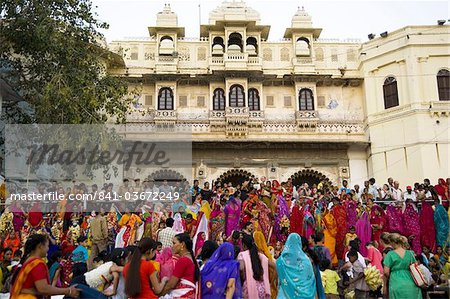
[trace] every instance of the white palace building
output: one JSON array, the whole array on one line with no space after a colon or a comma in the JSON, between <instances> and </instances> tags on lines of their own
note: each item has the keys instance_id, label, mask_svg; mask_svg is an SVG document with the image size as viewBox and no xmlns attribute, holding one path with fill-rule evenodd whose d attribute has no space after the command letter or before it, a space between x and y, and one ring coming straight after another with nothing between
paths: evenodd
<instances>
[{"instance_id":1,"label":"white palace building","mask_svg":"<svg viewBox=\"0 0 450 299\"><path fill-rule=\"evenodd\" d=\"M261 24L259 13L241 1L226 1L209 15L209 23L200 26L200 38L185 38L185 29L178 24L177 15L167 4L157 15L156 25L148 28L149 38L120 40L109 43L109 48L123 57L123 61L108 70L113 74L127 77L131 88L138 87L141 94L126 125L127 138L131 140L146 140L152 127L166 128L168 134L180 132L192 132L193 146L192 157L193 163L192 174L173 172L173 176L187 176L207 180L238 181L249 176L283 180L292 177L296 183L304 182L315 183L321 181L338 186L342 179L349 179L351 184L360 184L372 176L382 183L389 177L395 177L404 186L427 177L433 181L450 175L450 115L450 25L408 26L362 43L358 40L320 40L321 28L315 28L308 13L302 8L293 13L291 27L286 29L282 40L275 42L268 41L270 26ZM132 178L156 175L133 166L124 176Z\"/></svg>"}]
</instances>

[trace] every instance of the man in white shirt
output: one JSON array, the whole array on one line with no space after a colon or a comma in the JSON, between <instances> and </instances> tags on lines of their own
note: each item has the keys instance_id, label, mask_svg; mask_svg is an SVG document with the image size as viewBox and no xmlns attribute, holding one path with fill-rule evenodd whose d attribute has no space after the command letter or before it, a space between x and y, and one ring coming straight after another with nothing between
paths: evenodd
<instances>
[{"instance_id":1,"label":"man in white shirt","mask_svg":"<svg viewBox=\"0 0 450 299\"><path fill-rule=\"evenodd\" d=\"M162 248L171 247L174 236L178 233L173 230L174 219L170 218L169 217L166 221L166 228L163 229L159 232L158 237L158 241L162 243Z\"/></svg>"},{"instance_id":2,"label":"man in white shirt","mask_svg":"<svg viewBox=\"0 0 450 299\"><path fill-rule=\"evenodd\" d=\"M362 202L362 199L361 199L363 192L360 188L360 187L357 183L355 186L354 184L354 189L356 197L358 201L358 202Z\"/></svg>"},{"instance_id":3,"label":"man in white shirt","mask_svg":"<svg viewBox=\"0 0 450 299\"><path fill-rule=\"evenodd\" d=\"M398 181L394 181L394 188L393 186L391 193L392 191L392 198L396 201L403 201L403 196L402 191L399 187L399 183Z\"/></svg>"},{"instance_id":4,"label":"man in white shirt","mask_svg":"<svg viewBox=\"0 0 450 299\"><path fill-rule=\"evenodd\" d=\"M404 192L403 197L405 201L409 199L413 200L411 201L416 201L416 193L412 190L412 186L407 186L406 189L408 191Z\"/></svg>"}]
</instances>

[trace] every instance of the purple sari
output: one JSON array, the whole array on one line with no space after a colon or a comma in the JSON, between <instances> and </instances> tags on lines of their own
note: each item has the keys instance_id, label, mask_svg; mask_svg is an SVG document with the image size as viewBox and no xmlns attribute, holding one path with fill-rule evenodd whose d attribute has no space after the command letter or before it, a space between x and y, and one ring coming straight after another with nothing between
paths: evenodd
<instances>
[{"instance_id":1,"label":"purple sari","mask_svg":"<svg viewBox=\"0 0 450 299\"><path fill-rule=\"evenodd\" d=\"M14 229L16 232L20 232L22 229L25 223L25 215L22 209L15 204L10 207L10 210L13 214L13 218L12 222L13 222Z\"/></svg>"},{"instance_id":2,"label":"purple sari","mask_svg":"<svg viewBox=\"0 0 450 299\"><path fill-rule=\"evenodd\" d=\"M351 200L349 202L348 200L346 204L347 222L347 226L348 230L351 226L355 227L358 219L357 210L356 211L357 206L355 201Z\"/></svg>"},{"instance_id":3,"label":"purple sari","mask_svg":"<svg viewBox=\"0 0 450 299\"><path fill-rule=\"evenodd\" d=\"M281 227L281 220L285 215L288 220L289 218L289 209L285 200L282 196L277 196L278 202L278 208L277 215L275 221L274 228L275 236L278 238L276 239L283 242L287 240L287 235L288 231L284 232L282 231L283 227Z\"/></svg>"},{"instance_id":4,"label":"purple sari","mask_svg":"<svg viewBox=\"0 0 450 299\"><path fill-rule=\"evenodd\" d=\"M357 220L356 225L356 233L361 242L361 245L359 249L360 253L365 257L367 257L367 249L365 245L367 242L371 241L372 233L372 228L369 219L368 213L364 211L359 219Z\"/></svg>"},{"instance_id":5,"label":"purple sari","mask_svg":"<svg viewBox=\"0 0 450 299\"><path fill-rule=\"evenodd\" d=\"M235 278L235 291L232 298L241 298L242 294L240 279L239 262L234 259L234 247L230 242L225 242L216 250L211 258L207 262L201 272L201 298L225 298L224 294L226 293L229 278Z\"/></svg>"},{"instance_id":6,"label":"purple sari","mask_svg":"<svg viewBox=\"0 0 450 299\"><path fill-rule=\"evenodd\" d=\"M232 234L233 230L238 230L239 228L239 223L241 211L241 209L240 205L234 197L231 197L225 207L224 210L226 220L225 223L225 232L227 237L228 237Z\"/></svg>"},{"instance_id":7,"label":"purple sari","mask_svg":"<svg viewBox=\"0 0 450 299\"><path fill-rule=\"evenodd\" d=\"M409 238L409 237L414 236L412 240L411 249L417 254L421 254L422 250L420 240L420 223L419 214L414 208L412 204L408 203L405 208L403 215L404 225L404 230L405 236Z\"/></svg>"}]
</instances>

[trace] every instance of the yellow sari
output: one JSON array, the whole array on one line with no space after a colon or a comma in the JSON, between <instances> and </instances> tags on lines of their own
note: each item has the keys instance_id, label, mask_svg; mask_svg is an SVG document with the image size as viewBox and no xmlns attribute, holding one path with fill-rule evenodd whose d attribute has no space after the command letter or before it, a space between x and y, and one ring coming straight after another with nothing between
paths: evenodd
<instances>
[{"instance_id":1,"label":"yellow sari","mask_svg":"<svg viewBox=\"0 0 450 299\"><path fill-rule=\"evenodd\" d=\"M273 258L271 253L270 252L265 238L263 233L259 230L254 232L253 236L254 236L255 243L257 246L258 250L266 256L269 260L273 262ZM277 274L276 270L273 269L269 267L269 276L271 292L271 298L273 299L277 298L278 290L277 282L278 282Z\"/></svg>"},{"instance_id":2,"label":"yellow sari","mask_svg":"<svg viewBox=\"0 0 450 299\"><path fill-rule=\"evenodd\" d=\"M34 295L30 294L21 294L22 289L25 282L28 276L33 269L37 266L42 263L45 264L43 260L38 258L36 258L29 262L24 264L24 265L20 270L18 275L11 289L11 291L10 298L19 299L37 299L38 297Z\"/></svg>"}]
</instances>

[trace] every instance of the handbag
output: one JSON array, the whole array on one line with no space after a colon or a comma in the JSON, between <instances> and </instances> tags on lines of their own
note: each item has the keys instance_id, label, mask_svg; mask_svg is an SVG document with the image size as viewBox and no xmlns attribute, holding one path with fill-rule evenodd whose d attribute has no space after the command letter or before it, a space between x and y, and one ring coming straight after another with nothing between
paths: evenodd
<instances>
[{"instance_id":1,"label":"handbag","mask_svg":"<svg viewBox=\"0 0 450 299\"><path fill-rule=\"evenodd\" d=\"M417 286L421 288L427 288L428 286L427 280L425 276L420 267L420 265L417 261L416 262L414 257L412 257L413 261L410 263L409 268L411 275L413 280L416 285Z\"/></svg>"}]
</instances>

